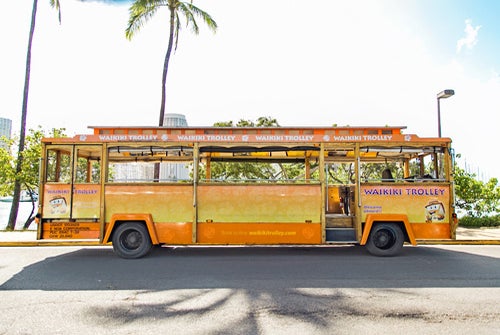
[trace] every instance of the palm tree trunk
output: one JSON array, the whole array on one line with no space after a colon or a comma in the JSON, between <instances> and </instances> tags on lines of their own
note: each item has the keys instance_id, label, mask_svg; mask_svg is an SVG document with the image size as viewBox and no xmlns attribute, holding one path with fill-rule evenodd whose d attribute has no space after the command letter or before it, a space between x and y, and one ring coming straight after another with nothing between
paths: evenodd
<instances>
[{"instance_id":1,"label":"palm tree trunk","mask_svg":"<svg viewBox=\"0 0 500 335\"><path fill-rule=\"evenodd\" d=\"M170 12L170 28L169 41L167 50L164 62L164 65L162 77L162 94L160 111L159 122L159 126L163 126L164 124L165 109L166 99L166 82L167 76L170 57L173 45L174 30L175 18L175 8L169 6ZM156 163L154 166L154 181L159 181L160 177L160 164Z\"/></svg>"},{"instance_id":2,"label":"palm tree trunk","mask_svg":"<svg viewBox=\"0 0 500 335\"><path fill-rule=\"evenodd\" d=\"M167 50L164 62L163 74L162 79L162 95L161 106L160 111L159 126L163 126L164 124L165 107L166 101L166 82L167 76L170 57L173 46L174 35L175 15L175 8L169 6L170 12L170 28L169 41Z\"/></svg>"},{"instance_id":3,"label":"palm tree trunk","mask_svg":"<svg viewBox=\"0 0 500 335\"><path fill-rule=\"evenodd\" d=\"M26 127L27 111L28 107L29 85L30 79L31 57L32 44L35 28L37 8L38 0L34 0L33 3L31 24L29 36L27 55L26 64L25 79L22 110L20 135L19 144L18 155L16 167L16 172L12 205L8 223L7 226L7 230L14 230L18 212L21 189L21 181L19 180L19 176L22 171L23 155L25 145Z\"/></svg>"},{"instance_id":4,"label":"palm tree trunk","mask_svg":"<svg viewBox=\"0 0 500 335\"><path fill-rule=\"evenodd\" d=\"M36 210L35 203L36 201L34 197L34 191L31 187L27 187L31 201L31 210L30 214L27 218L24 224L23 229L28 229L31 224L35 219L35 215L34 214Z\"/></svg>"}]
</instances>

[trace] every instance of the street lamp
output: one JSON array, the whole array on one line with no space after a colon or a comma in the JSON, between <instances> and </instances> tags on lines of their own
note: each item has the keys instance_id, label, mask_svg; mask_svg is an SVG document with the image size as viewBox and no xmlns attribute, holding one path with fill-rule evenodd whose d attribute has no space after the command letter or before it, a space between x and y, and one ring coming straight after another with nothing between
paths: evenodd
<instances>
[{"instance_id":1,"label":"street lamp","mask_svg":"<svg viewBox=\"0 0 500 335\"><path fill-rule=\"evenodd\" d=\"M437 94L437 98L438 116L438 136L441 137L441 126L440 107L440 99L443 99L448 98L454 95L455 94L454 90L448 89L443 91L442 91Z\"/></svg>"}]
</instances>

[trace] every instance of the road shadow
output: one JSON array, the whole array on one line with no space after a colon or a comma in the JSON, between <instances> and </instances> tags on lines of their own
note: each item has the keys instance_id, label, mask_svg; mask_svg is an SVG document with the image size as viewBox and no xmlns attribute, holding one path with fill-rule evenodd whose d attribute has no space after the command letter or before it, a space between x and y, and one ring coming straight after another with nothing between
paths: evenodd
<instances>
[{"instance_id":1,"label":"road shadow","mask_svg":"<svg viewBox=\"0 0 500 335\"><path fill-rule=\"evenodd\" d=\"M138 290L157 291L177 289L213 289L218 288L241 289L277 289L312 288L414 288L437 287L500 287L500 271L499 260L495 258L431 247L405 247L399 257L384 258L371 256L360 246L345 247L211 247L155 248L150 255L142 259L128 260L118 258L110 248L86 248L45 259L24 268L0 286L0 290Z\"/></svg>"},{"instance_id":2,"label":"road shadow","mask_svg":"<svg viewBox=\"0 0 500 335\"><path fill-rule=\"evenodd\" d=\"M272 324L271 319L285 321L288 327L295 325L307 325L319 330L335 329L334 325L339 319L370 316L370 313L353 305L350 297L340 292L309 293L296 289L226 289L222 290L212 289L174 291L170 294L166 293L160 298L151 299L147 292L133 298L133 302L117 304L113 306L91 306L83 316L104 327L115 329L120 327L125 328L129 325L148 323L153 322L157 324L172 321L176 324L184 324L182 333L191 334L258 334L267 333L262 331L263 326ZM221 312L227 315L220 318ZM412 318L421 318L420 314ZM284 333L284 329L280 328L280 333Z\"/></svg>"}]
</instances>

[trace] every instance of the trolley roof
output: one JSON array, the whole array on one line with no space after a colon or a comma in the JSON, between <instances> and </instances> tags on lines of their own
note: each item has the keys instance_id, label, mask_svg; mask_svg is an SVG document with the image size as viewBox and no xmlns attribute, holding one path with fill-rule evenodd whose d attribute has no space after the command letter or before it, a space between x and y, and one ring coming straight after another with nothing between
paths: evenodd
<instances>
[{"instance_id":1,"label":"trolley roof","mask_svg":"<svg viewBox=\"0 0 500 335\"><path fill-rule=\"evenodd\" d=\"M77 135L72 138L59 138L56 142L131 142L196 142L223 143L227 145L233 143L330 143L355 142L366 143L380 142L388 143L429 142L445 144L452 141L448 138L421 138L413 134L403 134L404 126L386 126L378 127L370 126L364 127L360 126L348 127L160 127L122 126L118 127L104 126L88 126L93 130L93 134L83 134ZM45 143L54 141L49 139L44 139Z\"/></svg>"}]
</instances>

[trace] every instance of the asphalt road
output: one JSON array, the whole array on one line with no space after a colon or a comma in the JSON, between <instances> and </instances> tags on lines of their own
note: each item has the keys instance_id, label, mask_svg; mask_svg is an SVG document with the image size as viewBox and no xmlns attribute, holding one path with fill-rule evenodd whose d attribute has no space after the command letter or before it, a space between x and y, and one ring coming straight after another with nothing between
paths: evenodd
<instances>
[{"instance_id":1,"label":"asphalt road","mask_svg":"<svg viewBox=\"0 0 500 335\"><path fill-rule=\"evenodd\" d=\"M391 334L500 334L500 246L431 246L405 247L401 256L392 258L379 258L368 255L363 247L273 248L200 248L156 248L149 257L137 260L126 260L116 257L110 247L50 247L0 248L0 334L128 334L147 333L170 334Z\"/></svg>"}]
</instances>

